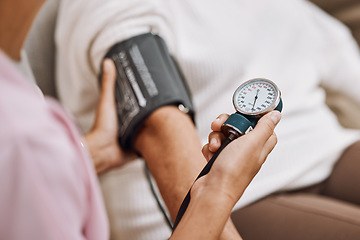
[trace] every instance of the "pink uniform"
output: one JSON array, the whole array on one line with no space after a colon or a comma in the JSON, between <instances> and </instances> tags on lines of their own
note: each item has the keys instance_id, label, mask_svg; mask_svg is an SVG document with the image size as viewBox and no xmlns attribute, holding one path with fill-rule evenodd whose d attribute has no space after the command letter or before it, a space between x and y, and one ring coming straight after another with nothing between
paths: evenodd
<instances>
[{"instance_id":1,"label":"pink uniform","mask_svg":"<svg viewBox=\"0 0 360 240\"><path fill-rule=\"evenodd\" d=\"M96 176L87 153L80 145L81 138L75 126L60 106L53 100L44 98L37 93L35 88L20 74L10 60L0 50L0 240L51 240L55 239L64 240L81 240L85 239L98 240L108 239L108 223Z\"/></svg>"}]
</instances>

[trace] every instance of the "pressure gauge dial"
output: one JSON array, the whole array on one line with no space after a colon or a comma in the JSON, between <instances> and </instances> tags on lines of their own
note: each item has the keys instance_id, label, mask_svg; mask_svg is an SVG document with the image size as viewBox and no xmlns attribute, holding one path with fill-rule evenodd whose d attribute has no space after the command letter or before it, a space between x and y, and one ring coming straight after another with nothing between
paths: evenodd
<instances>
[{"instance_id":1,"label":"pressure gauge dial","mask_svg":"<svg viewBox=\"0 0 360 240\"><path fill-rule=\"evenodd\" d=\"M236 113L230 115L221 128L226 137L233 139L245 134L252 130L255 126L260 118L260 117L273 110L277 110L281 112L282 108L282 104L281 93L275 83L267 79L261 78L256 78L245 82L237 88L233 96L233 103L236 110Z\"/></svg>"},{"instance_id":2,"label":"pressure gauge dial","mask_svg":"<svg viewBox=\"0 0 360 240\"><path fill-rule=\"evenodd\" d=\"M248 116L257 118L277 108L280 103L281 99L281 93L276 85L271 81L267 79L261 78L255 78L257 79L252 79L240 85L236 90L233 96L233 103L236 110L240 113Z\"/></svg>"}]
</instances>

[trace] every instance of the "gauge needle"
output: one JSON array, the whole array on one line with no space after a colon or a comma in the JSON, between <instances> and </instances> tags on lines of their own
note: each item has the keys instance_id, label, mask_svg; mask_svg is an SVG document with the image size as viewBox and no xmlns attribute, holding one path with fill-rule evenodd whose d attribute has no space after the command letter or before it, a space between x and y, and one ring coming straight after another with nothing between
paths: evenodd
<instances>
[{"instance_id":1,"label":"gauge needle","mask_svg":"<svg viewBox=\"0 0 360 240\"><path fill-rule=\"evenodd\" d=\"M255 110L254 107L256 102L258 98L258 94L260 90L261 89L257 89L256 95L254 101L252 109L254 111Z\"/></svg>"}]
</instances>

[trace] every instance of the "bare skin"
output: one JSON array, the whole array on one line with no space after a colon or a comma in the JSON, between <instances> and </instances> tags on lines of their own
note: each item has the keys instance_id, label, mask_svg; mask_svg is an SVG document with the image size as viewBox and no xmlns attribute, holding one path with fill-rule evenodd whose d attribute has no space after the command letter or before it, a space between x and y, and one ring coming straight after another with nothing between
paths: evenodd
<instances>
[{"instance_id":1,"label":"bare skin","mask_svg":"<svg viewBox=\"0 0 360 240\"><path fill-rule=\"evenodd\" d=\"M277 138L274 132L275 127L279 121L281 116L280 112L274 111L263 117L253 131L242 137L235 140L224 149L214 163L209 173L195 182L191 191L191 200L188 208L173 235L171 239L218 239L235 203L239 200L246 188L260 169L269 154L277 143ZM206 144L203 148L204 157L205 155L208 161L221 145L213 145L213 138L220 144L225 139L219 129L229 115L222 114L212 125L214 132L209 135L209 140L210 144Z\"/></svg>"},{"instance_id":2,"label":"bare skin","mask_svg":"<svg viewBox=\"0 0 360 240\"><path fill-rule=\"evenodd\" d=\"M16 61L20 61L20 55L22 47L32 23L38 11L42 5L46 1L42 0L34 0L30 1L24 0L0 0L0 30L1 34L0 41L0 48L11 58Z\"/></svg>"},{"instance_id":3,"label":"bare skin","mask_svg":"<svg viewBox=\"0 0 360 240\"><path fill-rule=\"evenodd\" d=\"M103 70L101 91L101 95L98 106L95 123L91 131L87 134L84 137L85 144L91 155L97 174L103 173L115 167L120 166L125 163L123 151L118 147L117 136L118 129L116 112L114 90L116 76L115 67L113 61L107 58L103 63Z\"/></svg>"},{"instance_id":4,"label":"bare skin","mask_svg":"<svg viewBox=\"0 0 360 240\"><path fill-rule=\"evenodd\" d=\"M179 111L176 107L168 106L160 109L150 116L142 130L138 135L136 139L135 145L146 161L158 185L163 198L169 210L171 217L174 220L181 204L188 191L198 174L204 166L207 163L201 153L201 143L194 126L189 116ZM229 218L222 235L220 239L242 239ZM175 130L174 128L182 130Z\"/></svg>"}]
</instances>

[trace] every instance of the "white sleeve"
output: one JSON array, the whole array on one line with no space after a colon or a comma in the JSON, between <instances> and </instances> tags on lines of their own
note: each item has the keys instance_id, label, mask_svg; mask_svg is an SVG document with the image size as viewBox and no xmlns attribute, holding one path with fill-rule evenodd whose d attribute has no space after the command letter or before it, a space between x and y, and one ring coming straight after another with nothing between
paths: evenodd
<instances>
[{"instance_id":1,"label":"white sleeve","mask_svg":"<svg viewBox=\"0 0 360 240\"><path fill-rule=\"evenodd\" d=\"M81 0L61 0L59 8L56 31L56 68L57 88L60 99L65 105L75 116L83 131L87 132L92 125L94 114L94 110L96 106L98 97L98 77L100 70L102 59L110 48L117 43L134 36L151 31L160 35L167 43L170 50L174 48L170 19L171 14L167 5L166 1L158 0L97 0L93 1Z\"/></svg>"}]
</instances>

